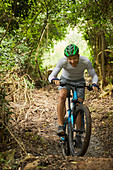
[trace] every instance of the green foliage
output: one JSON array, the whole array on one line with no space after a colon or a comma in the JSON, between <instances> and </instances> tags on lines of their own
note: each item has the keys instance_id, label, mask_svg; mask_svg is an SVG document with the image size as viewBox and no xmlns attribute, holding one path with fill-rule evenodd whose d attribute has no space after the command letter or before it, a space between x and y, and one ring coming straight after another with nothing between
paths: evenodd
<instances>
[{"instance_id":1,"label":"green foliage","mask_svg":"<svg viewBox=\"0 0 113 170\"><path fill-rule=\"evenodd\" d=\"M87 42L92 56L91 60L95 63L95 58L97 54L101 51L101 48L95 46L96 38L101 34L99 33L104 33L105 39L106 40L105 44L105 48L113 50L112 42L113 40L113 24L112 20L113 14L113 2L110 0L106 1L100 0L99 1L87 0L83 1L83 0L78 1L72 0L69 1L65 0L58 1L58 0L49 1L51 0L43 1L29 0L25 1L23 0L19 1L3 0L0 5L0 36L2 41L0 49L1 61L2 65L1 70L3 72L10 69L16 65L17 65L19 71L23 74L27 72L30 76L35 77L40 77L39 72L35 60L37 60L39 65L39 69L43 72L44 71L43 66L43 62L42 58L45 53L54 47L54 43L65 39L66 35L68 32L69 24L73 28L77 26ZM68 37L71 42L75 42L76 39L79 45L79 39L74 37Z\"/></svg>"},{"instance_id":2,"label":"green foliage","mask_svg":"<svg viewBox=\"0 0 113 170\"><path fill-rule=\"evenodd\" d=\"M2 42L0 48L0 61L1 63L0 67L0 71L2 74L5 70L5 72L9 70L11 70L11 69L15 64L15 62L16 58L15 60L12 52L13 44L13 40L12 39L8 40L6 37Z\"/></svg>"},{"instance_id":3,"label":"green foliage","mask_svg":"<svg viewBox=\"0 0 113 170\"><path fill-rule=\"evenodd\" d=\"M39 62L39 67L42 71L43 70L41 57L43 56L44 52L50 50L54 45L54 40L58 41L64 38L67 30L67 28L66 28L68 24L66 20L65 19L65 14L63 13L63 9L65 5L66 4L63 4L64 1L59 2L58 0L51 1L47 0L46 2L44 1L39 2L33 1L22 1L24 0L18 1L5 1L5 0L1 3L0 7L1 11L1 19L4 14L7 14L7 22L6 20L6 16L4 17L4 21L5 22L1 23L2 29L7 27L9 23L10 23L9 27L7 31L7 35L5 35L5 39L2 40L1 47L1 51L2 55L1 60L3 66L1 69L2 72L11 69L16 64L19 69L24 73L28 73L33 76L36 71L36 76L38 76L37 73L38 72L37 67L35 61L35 57ZM38 55L36 56L36 52L38 48ZM0 35L1 38L3 35L3 31ZM11 18L11 23L10 21ZM7 45L8 42L8 47Z\"/></svg>"}]
</instances>

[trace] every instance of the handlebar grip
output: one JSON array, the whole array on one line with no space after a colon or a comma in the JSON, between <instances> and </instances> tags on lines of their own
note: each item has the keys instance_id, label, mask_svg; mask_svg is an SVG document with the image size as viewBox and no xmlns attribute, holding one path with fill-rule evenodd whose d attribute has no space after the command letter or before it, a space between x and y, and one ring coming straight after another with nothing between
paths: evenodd
<instances>
[{"instance_id":1,"label":"handlebar grip","mask_svg":"<svg viewBox=\"0 0 113 170\"><path fill-rule=\"evenodd\" d=\"M60 80L57 78L53 78L51 81L52 85L53 83L53 81L56 80Z\"/></svg>"},{"instance_id":2,"label":"handlebar grip","mask_svg":"<svg viewBox=\"0 0 113 170\"><path fill-rule=\"evenodd\" d=\"M65 86L66 84L62 82L60 82L60 86Z\"/></svg>"},{"instance_id":3,"label":"handlebar grip","mask_svg":"<svg viewBox=\"0 0 113 170\"><path fill-rule=\"evenodd\" d=\"M98 85L96 84L92 84L92 88L93 86L98 88L98 91L100 89Z\"/></svg>"},{"instance_id":4,"label":"handlebar grip","mask_svg":"<svg viewBox=\"0 0 113 170\"><path fill-rule=\"evenodd\" d=\"M90 85L86 87L88 88L87 89L90 91L94 90L93 89L91 85Z\"/></svg>"}]
</instances>

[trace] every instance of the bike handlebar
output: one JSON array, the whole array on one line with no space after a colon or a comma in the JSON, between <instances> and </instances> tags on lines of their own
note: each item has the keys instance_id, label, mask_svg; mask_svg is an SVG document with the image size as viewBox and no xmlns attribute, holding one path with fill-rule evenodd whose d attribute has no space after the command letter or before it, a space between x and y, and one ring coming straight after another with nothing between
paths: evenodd
<instances>
[{"instance_id":1,"label":"bike handlebar","mask_svg":"<svg viewBox=\"0 0 113 170\"><path fill-rule=\"evenodd\" d=\"M100 89L98 85L94 84L92 85L88 84L90 85L77 85L70 83L72 84L68 83L64 83L60 80L57 78L55 78L50 82L53 83L53 80L59 80L60 82L60 86L64 86L69 85L75 87L75 89L80 88L88 87L86 88L90 91L94 90L93 89L92 86L94 86L98 88L98 91Z\"/></svg>"},{"instance_id":2,"label":"bike handlebar","mask_svg":"<svg viewBox=\"0 0 113 170\"><path fill-rule=\"evenodd\" d=\"M94 90L93 89L92 87L89 83L89 85L75 85L67 83L60 82L60 86L61 86L69 85L75 87L75 89L80 88L88 87L86 88L90 91Z\"/></svg>"}]
</instances>

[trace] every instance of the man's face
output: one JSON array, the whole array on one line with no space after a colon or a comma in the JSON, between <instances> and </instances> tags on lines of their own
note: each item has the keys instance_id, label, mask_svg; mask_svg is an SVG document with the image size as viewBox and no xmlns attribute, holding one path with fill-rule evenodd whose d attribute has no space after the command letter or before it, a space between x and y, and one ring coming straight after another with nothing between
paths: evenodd
<instances>
[{"instance_id":1,"label":"man's face","mask_svg":"<svg viewBox=\"0 0 113 170\"><path fill-rule=\"evenodd\" d=\"M73 56L67 57L68 62L70 63L72 67L77 67L77 65L79 61L79 55L75 55Z\"/></svg>"}]
</instances>

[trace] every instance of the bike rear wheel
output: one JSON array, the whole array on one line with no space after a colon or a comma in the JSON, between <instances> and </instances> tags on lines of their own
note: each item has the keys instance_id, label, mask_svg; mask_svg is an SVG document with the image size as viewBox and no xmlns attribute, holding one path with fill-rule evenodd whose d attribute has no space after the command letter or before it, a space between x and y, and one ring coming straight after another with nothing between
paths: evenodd
<instances>
[{"instance_id":1,"label":"bike rear wheel","mask_svg":"<svg viewBox=\"0 0 113 170\"><path fill-rule=\"evenodd\" d=\"M65 119L65 135L61 137L61 142L60 140L61 145L61 149L63 157L64 156L69 156L70 154L69 141L69 134L68 130L69 132L68 126L68 122L66 117Z\"/></svg>"},{"instance_id":2,"label":"bike rear wheel","mask_svg":"<svg viewBox=\"0 0 113 170\"><path fill-rule=\"evenodd\" d=\"M80 156L84 156L84 155L86 152L89 145L90 138L91 132L91 117L89 109L84 105L83 104L79 104L81 105L77 106L76 110L74 109L73 108L74 116L74 123L73 128L71 122L70 124L69 139L69 143L71 154L71 155L75 156L73 155ZM81 114L81 128L79 129L77 128L76 123L76 119L79 113L80 116Z\"/></svg>"}]
</instances>

